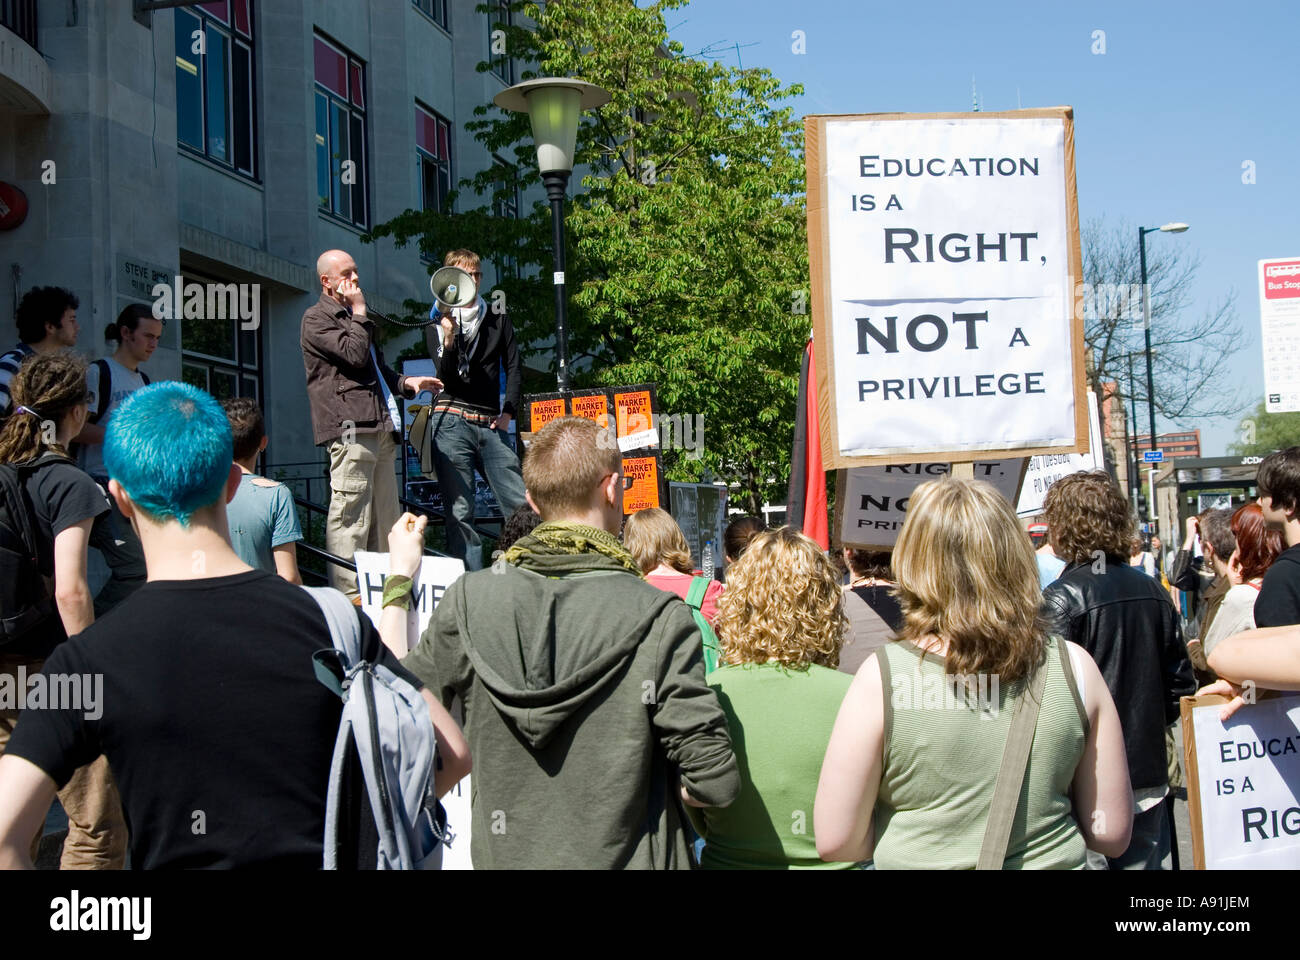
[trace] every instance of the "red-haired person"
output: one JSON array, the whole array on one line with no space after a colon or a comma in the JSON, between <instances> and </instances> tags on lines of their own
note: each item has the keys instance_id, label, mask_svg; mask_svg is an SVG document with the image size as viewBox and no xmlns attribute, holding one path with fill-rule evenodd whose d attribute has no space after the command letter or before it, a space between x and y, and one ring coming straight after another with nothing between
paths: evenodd
<instances>
[{"instance_id":1,"label":"red-haired person","mask_svg":"<svg viewBox=\"0 0 1300 960\"><path fill-rule=\"evenodd\" d=\"M1222 639L1256 627L1254 611L1265 573L1282 552L1283 542L1280 531L1268 528L1259 503L1252 503L1239 508L1232 516L1231 526L1237 545L1228 562L1228 576L1233 584L1225 595L1204 640L1204 651L1207 656Z\"/></svg>"}]
</instances>

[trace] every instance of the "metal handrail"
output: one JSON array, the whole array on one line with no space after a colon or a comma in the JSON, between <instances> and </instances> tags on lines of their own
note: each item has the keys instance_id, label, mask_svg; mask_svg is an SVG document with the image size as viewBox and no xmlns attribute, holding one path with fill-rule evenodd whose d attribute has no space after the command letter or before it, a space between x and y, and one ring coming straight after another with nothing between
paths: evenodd
<instances>
[{"instance_id":1,"label":"metal handrail","mask_svg":"<svg viewBox=\"0 0 1300 960\"><path fill-rule=\"evenodd\" d=\"M328 561L356 572L355 564L322 549L311 545L304 540L298 540L298 546L308 551L310 555L319 556ZM315 512L328 515L328 508L300 497L294 496L294 504ZM450 555L425 546L423 552L425 556L453 559ZM404 504L410 502L398 498ZM426 511L425 516L431 516ZM492 539L497 539L494 534Z\"/></svg>"},{"instance_id":2,"label":"metal handrail","mask_svg":"<svg viewBox=\"0 0 1300 960\"><path fill-rule=\"evenodd\" d=\"M445 519L443 515L423 505L403 497L399 496L399 504L411 512L445 524ZM467 525L481 536L497 541L500 539L500 533L491 531L480 526L476 523L466 521Z\"/></svg>"},{"instance_id":3,"label":"metal handrail","mask_svg":"<svg viewBox=\"0 0 1300 960\"><path fill-rule=\"evenodd\" d=\"M318 557L328 562L344 568L355 573L357 568L355 564L329 552L310 544L303 540L298 540L297 548L304 551L310 555ZM317 577L325 576L310 570L305 571Z\"/></svg>"}]
</instances>

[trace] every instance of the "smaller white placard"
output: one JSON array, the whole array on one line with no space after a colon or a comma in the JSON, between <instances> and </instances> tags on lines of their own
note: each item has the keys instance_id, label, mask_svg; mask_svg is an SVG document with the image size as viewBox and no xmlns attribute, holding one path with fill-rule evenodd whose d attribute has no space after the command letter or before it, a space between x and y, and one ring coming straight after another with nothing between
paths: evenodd
<instances>
[{"instance_id":1,"label":"smaller white placard","mask_svg":"<svg viewBox=\"0 0 1300 960\"><path fill-rule=\"evenodd\" d=\"M1017 506L1017 516L1030 517L1041 513L1048 489L1059 479L1076 472L1104 469L1104 457L1096 396L1094 392L1088 391L1088 400L1090 449L1087 453L1035 456L1030 458Z\"/></svg>"},{"instance_id":2,"label":"smaller white placard","mask_svg":"<svg viewBox=\"0 0 1300 960\"><path fill-rule=\"evenodd\" d=\"M458 559L425 556L413 587L413 599L407 622L407 649L414 649L427 627L434 610L449 586L465 572L464 563ZM448 825L454 837L451 845L444 850L442 870L472 870L470 858L471 796L470 776L466 777L441 799L447 814ZM382 610L382 584L389 567L389 554L358 551L355 555L359 591L362 599L362 608L378 629Z\"/></svg>"},{"instance_id":3,"label":"smaller white placard","mask_svg":"<svg viewBox=\"0 0 1300 960\"><path fill-rule=\"evenodd\" d=\"M1206 869L1300 869L1300 696L1285 696L1242 707L1225 725L1219 718L1221 705L1197 706L1192 711L1198 777L1201 829Z\"/></svg>"}]
</instances>

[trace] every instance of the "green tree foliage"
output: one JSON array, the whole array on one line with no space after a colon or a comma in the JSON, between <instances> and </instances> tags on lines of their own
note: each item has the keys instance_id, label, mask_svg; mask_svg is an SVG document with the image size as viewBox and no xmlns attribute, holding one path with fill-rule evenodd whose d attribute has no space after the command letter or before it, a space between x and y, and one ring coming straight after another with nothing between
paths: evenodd
<instances>
[{"instance_id":1,"label":"green tree foliage","mask_svg":"<svg viewBox=\"0 0 1300 960\"><path fill-rule=\"evenodd\" d=\"M1264 402L1260 401L1254 411L1241 421L1238 430L1239 440L1229 445L1229 454L1243 456L1264 455L1300 444L1300 412L1278 413L1267 413Z\"/></svg>"},{"instance_id":2,"label":"green tree foliage","mask_svg":"<svg viewBox=\"0 0 1300 960\"><path fill-rule=\"evenodd\" d=\"M809 333L802 131L786 101L801 92L762 70L733 68L690 57L668 35L663 14L686 5L684 0L661 0L638 7L632 0L514 4L517 25L507 29L507 48L528 77L574 75L609 90L611 103L582 117L577 149L579 184L572 184L566 224L569 340L574 386L657 382L663 413L704 417L704 447L699 460L666 450L667 473L674 480L698 479L707 470L743 489L738 505L755 512L765 500L784 499L801 353ZM372 231L440 258L448 246L470 247L504 268L499 284L526 353L535 365L554 367L551 225L548 205L539 201L517 220L494 216L493 205L515 190L540 183L528 118L485 104L466 126L494 156L514 159L514 168L497 166L460 182L462 200L478 197L480 206L457 213L407 211Z\"/></svg>"}]
</instances>

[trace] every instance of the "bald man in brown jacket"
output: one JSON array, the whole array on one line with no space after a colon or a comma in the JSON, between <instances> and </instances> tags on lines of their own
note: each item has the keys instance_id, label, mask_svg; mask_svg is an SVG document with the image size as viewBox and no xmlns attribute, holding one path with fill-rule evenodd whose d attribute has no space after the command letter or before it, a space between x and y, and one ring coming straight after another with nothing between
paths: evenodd
<instances>
[{"instance_id":1,"label":"bald man in brown jacket","mask_svg":"<svg viewBox=\"0 0 1300 960\"><path fill-rule=\"evenodd\" d=\"M396 452L403 438L396 394L409 398L425 390L440 392L443 383L435 377L402 377L388 366L375 339L375 327L367 312L354 259L342 250L330 250L320 255L316 265L322 291L320 299L303 314L301 339L315 444L328 448L331 494L326 526L326 550L351 562L357 550L384 551L383 537L400 515L395 470ZM330 582L356 602L360 602L355 573L333 565Z\"/></svg>"}]
</instances>

